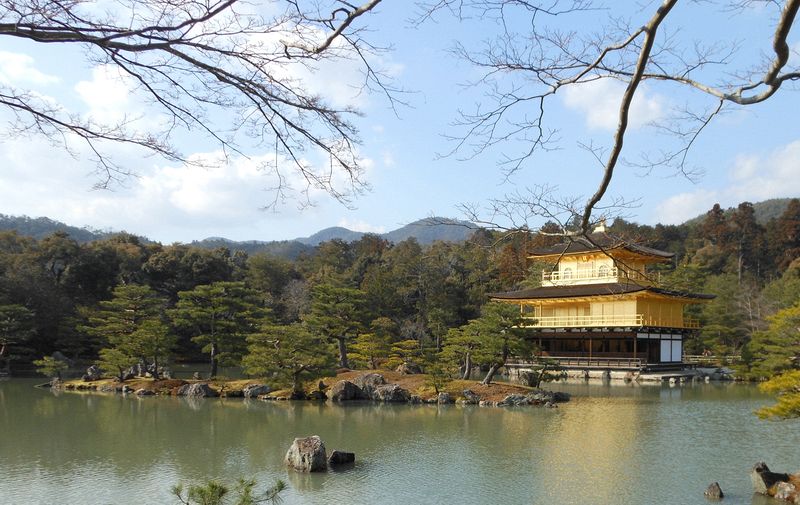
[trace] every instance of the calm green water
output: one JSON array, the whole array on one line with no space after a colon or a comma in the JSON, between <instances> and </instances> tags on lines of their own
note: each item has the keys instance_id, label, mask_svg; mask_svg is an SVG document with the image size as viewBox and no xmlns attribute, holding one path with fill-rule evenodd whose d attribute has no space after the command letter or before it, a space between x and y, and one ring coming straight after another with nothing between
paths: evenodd
<instances>
[{"instance_id":1,"label":"calm green water","mask_svg":"<svg viewBox=\"0 0 800 505\"><path fill-rule=\"evenodd\" d=\"M0 504L173 504L169 489L173 484L213 477L232 481L243 475L269 484L279 477L289 484L284 504L660 504L708 504L701 493L710 482L719 481L726 494L725 504L768 504L751 494L748 469L762 459L777 471L800 470L800 422L767 422L758 420L751 411L769 401L753 387L738 385L702 385L679 387L563 384L552 387L572 393L574 400L558 409L366 405L348 406L233 400L190 400L179 398L144 398L68 393L58 395L32 387L36 380L0 380ZM357 452L357 465L348 471L303 476L286 470L281 460L293 437L320 434L329 449L338 448Z\"/></svg>"}]
</instances>

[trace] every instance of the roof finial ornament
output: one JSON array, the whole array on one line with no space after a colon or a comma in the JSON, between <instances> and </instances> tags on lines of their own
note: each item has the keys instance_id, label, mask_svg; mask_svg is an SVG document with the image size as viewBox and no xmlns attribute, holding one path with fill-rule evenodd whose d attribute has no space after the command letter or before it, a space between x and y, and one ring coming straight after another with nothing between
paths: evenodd
<instances>
[{"instance_id":1,"label":"roof finial ornament","mask_svg":"<svg viewBox=\"0 0 800 505\"><path fill-rule=\"evenodd\" d=\"M594 233L606 232L606 218L602 217L597 224L594 229L593 232Z\"/></svg>"}]
</instances>

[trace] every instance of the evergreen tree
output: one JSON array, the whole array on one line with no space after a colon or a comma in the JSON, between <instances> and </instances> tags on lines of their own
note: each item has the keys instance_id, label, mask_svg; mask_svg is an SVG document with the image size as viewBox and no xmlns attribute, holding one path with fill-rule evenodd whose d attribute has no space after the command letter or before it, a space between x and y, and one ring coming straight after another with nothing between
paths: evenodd
<instances>
[{"instance_id":1,"label":"evergreen tree","mask_svg":"<svg viewBox=\"0 0 800 505\"><path fill-rule=\"evenodd\" d=\"M789 308L781 310L769 318L769 327L763 331L756 332L748 346L749 353L752 359L746 372L749 377L758 378L767 378L789 369L800 369L800 303Z\"/></svg>"},{"instance_id":2,"label":"evergreen tree","mask_svg":"<svg viewBox=\"0 0 800 505\"><path fill-rule=\"evenodd\" d=\"M391 349L391 341L392 335L396 333L396 325L388 318L382 317L372 321L370 325L370 332L359 334L356 338L352 346L354 353L350 355L351 358L362 361L371 369L377 369L380 362L385 361L389 356Z\"/></svg>"},{"instance_id":3,"label":"evergreen tree","mask_svg":"<svg viewBox=\"0 0 800 505\"><path fill-rule=\"evenodd\" d=\"M343 368L349 368L347 353L348 342L354 339L363 329L363 321L367 315L364 309L364 293L360 290L336 286L329 284L316 285L312 290L312 301L310 313L303 319L311 330L337 344L339 356L339 366Z\"/></svg>"},{"instance_id":4,"label":"evergreen tree","mask_svg":"<svg viewBox=\"0 0 800 505\"><path fill-rule=\"evenodd\" d=\"M475 337L480 343L474 350L474 358L476 362L490 367L483 381L484 384L490 384L498 370L505 365L511 356L524 359L530 357L533 351L533 343L524 336L524 330L519 328L521 317L518 306L495 302L490 302L483 307L479 318L468 323L462 335L464 339Z\"/></svg>"},{"instance_id":5,"label":"evergreen tree","mask_svg":"<svg viewBox=\"0 0 800 505\"><path fill-rule=\"evenodd\" d=\"M472 370L474 366L473 358L482 343L481 336L481 325L475 320L474 320L458 328L453 328L448 331L441 355L442 361L461 371L461 379L466 380L471 379Z\"/></svg>"},{"instance_id":6,"label":"evergreen tree","mask_svg":"<svg viewBox=\"0 0 800 505\"><path fill-rule=\"evenodd\" d=\"M112 370L117 370L121 364L141 362L153 364L154 378L158 378L158 365L167 360L175 344L175 338L164 321L165 300L148 286L127 285L116 287L113 292L112 299L100 302L98 309L90 313L86 332L106 340L109 346L101 352L101 361Z\"/></svg>"},{"instance_id":7,"label":"evergreen tree","mask_svg":"<svg viewBox=\"0 0 800 505\"><path fill-rule=\"evenodd\" d=\"M219 364L232 366L238 364L245 349L246 336L255 330L257 322L267 314L256 291L246 287L243 282L217 282L212 284L198 286L192 290L179 292L177 305L170 313L175 325L190 332L192 341L201 346L203 352L209 353L210 367L210 377L217 376Z\"/></svg>"},{"instance_id":8,"label":"evergreen tree","mask_svg":"<svg viewBox=\"0 0 800 505\"><path fill-rule=\"evenodd\" d=\"M760 389L765 392L777 395L777 404L759 409L756 414L763 418L770 418L787 419L800 417L800 370L796 370L781 374L760 385Z\"/></svg>"},{"instance_id":9,"label":"evergreen tree","mask_svg":"<svg viewBox=\"0 0 800 505\"><path fill-rule=\"evenodd\" d=\"M331 372L335 365L335 355L332 346L325 337L310 331L307 326L301 323L292 324L280 326L267 324L257 333L247 336L248 354L243 358L242 363L248 375L265 377L276 374L291 385L294 396L299 398L303 397L303 383Z\"/></svg>"},{"instance_id":10,"label":"evergreen tree","mask_svg":"<svg viewBox=\"0 0 800 505\"><path fill-rule=\"evenodd\" d=\"M33 351L27 343L33 338L35 330L33 325L35 314L23 306L16 304L0 305L0 371L4 368L8 370L13 362L29 359Z\"/></svg>"}]
</instances>

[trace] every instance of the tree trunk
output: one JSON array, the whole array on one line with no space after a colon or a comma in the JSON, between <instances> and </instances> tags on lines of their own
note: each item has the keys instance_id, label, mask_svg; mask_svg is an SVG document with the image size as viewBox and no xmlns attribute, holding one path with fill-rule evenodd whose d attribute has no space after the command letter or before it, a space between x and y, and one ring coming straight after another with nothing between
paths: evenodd
<instances>
[{"instance_id":1,"label":"tree trunk","mask_svg":"<svg viewBox=\"0 0 800 505\"><path fill-rule=\"evenodd\" d=\"M339 366L342 368L349 368L349 364L347 356L346 337L337 337L338 348L339 354Z\"/></svg>"},{"instance_id":2,"label":"tree trunk","mask_svg":"<svg viewBox=\"0 0 800 505\"><path fill-rule=\"evenodd\" d=\"M504 366L508 359L509 355L509 351L508 347L507 342L504 342L501 355L501 360L492 364L486 376L482 382L485 386L491 384L493 378L495 374L496 374L500 367Z\"/></svg>"},{"instance_id":3,"label":"tree trunk","mask_svg":"<svg viewBox=\"0 0 800 505\"><path fill-rule=\"evenodd\" d=\"M472 366L473 368L472 362L471 353L467 352L465 358L464 372L461 380L470 380L471 378Z\"/></svg>"},{"instance_id":4,"label":"tree trunk","mask_svg":"<svg viewBox=\"0 0 800 505\"><path fill-rule=\"evenodd\" d=\"M539 388L545 376L547 369L548 368L546 363L544 363L540 371L536 380L536 384L531 386L538 388Z\"/></svg>"},{"instance_id":5,"label":"tree trunk","mask_svg":"<svg viewBox=\"0 0 800 505\"><path fill-rule=\"evenodd\" d=\"M487 385L491 384L494 376L499 369L504 364L500 363L493 363L490 368L487 374L481 384Z\"/></svg>"},{"instance_id":6,"label":"tree trunk","mask_svg":"<svg viewBox=\"0 0 800 505\"><path fill-rule=\"evenodd\" d=\"M217 376L218 368L218 356L217 358L218 351L217 344L212 342L211 346L210 357L211 365L210 378L213 378Z\"/></svg>"},{"instance_id":7,"label":"tree trunk","mask_svg":"<svg viewBox=\"0 0 800 505\"><path fill-rule=\"evenodd\" d=\"M152 375L153 379L155 380L159 380L158 361L158 357L154 356L153 360L154 368Z\"/></svg>"}]
</instances>

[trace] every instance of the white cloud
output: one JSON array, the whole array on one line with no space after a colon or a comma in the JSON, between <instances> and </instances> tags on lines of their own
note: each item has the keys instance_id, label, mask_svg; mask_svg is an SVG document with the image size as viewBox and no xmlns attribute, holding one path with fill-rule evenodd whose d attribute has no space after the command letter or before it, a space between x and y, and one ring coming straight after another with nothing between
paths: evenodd
<instances>
[{"instance_id":1,"label":"white cloud","mask_svg":"<svg viewBox=\"0 0 800 505\"><path fill-rule=\"evenodd\" d=\"M92 69L91 79L78 82L75 86L75 90L88 108L90 117L97 121L104 123L115 123L136 114L129 96L133 93L133 84L129 77L122 75L118 67L111 65L101 65Z\"/></svg>"},{"instance_id":2,"label":"white cloud","mask_svg":"<svg viewBox=\"0 0 800 505\"><path fill-rule=\"evenodd\" d=\"M384 151L382 154L382 160L385 167L391 167L395 165L395 161L393 153L390 151Z\"/></svg>"},{"instance_id":3,"label":"white cloud","mask_svg":"<svg viewBox=\"0 0 800 505\"><path fill-rule=\"evenodd\" d=\"M28 55L4 51L0 51L0 83L11 85L29 84L40 85L46 85L58 83L60 81L59 77L46 74L40 71L34 67L35 60Z\"/></svg>"},{"instance_id":4,"label":"white cloud","mask_svg":"<svg viewBox=\"0 0 800 505\"><path fill-rule=\"evenodd\" d=\"M346 218L342 218L337 224L337 226L343 227L353 231L368 233L373 233L380 234L386 232L385 227L372 225L362 220L350 220Z\"/></svg>"},{"instance_id":5,"label":"white cloud","mask_svg":"<svg viewBox=\"0 0 800 505\"><path fill-rule=\"evenodd\" d=\"M594 130L606 130L613 131L618 125L620 103L626 86L621 82L611 79L601 79L583 84L565 88L563 96L564 104L570 109L584 114L587 127ZM630 108L629 121L630 128L638 128L661 118L664 114L665 98L656 94L650 94L645 86L640 86Z\"/></svg>"},{"instance_id":6,"label":"white cloud","mask_svg":"<svg viewBox=\"0 0 800 505\"><path fill-rule=\"evenodd\" d=\"M671 196L656 206L655 212L654 221L664 224L678 224L697 216L709 210L714 204L718 202L718 193L714 191L702 190L693 191Z\"/></svg>"},{"instance_id":7,"label":"white cloud","mask_svg":"<svg viewBox=\"0 0 800 505\"><path fill-rule=\"evenodd\" d=\"M719 203L724 207L734 206L743 201L756 202L772 198L797 197L800 193L800 139L767 153L755 154L743 154L737 157L729 170L727 184L718 190L697 189L697 191L684 193L670 197L657 206L654 220L666 224L676 224L703 213L710 209L714 203Z\"/></svg>"}]
</instances>

